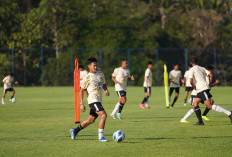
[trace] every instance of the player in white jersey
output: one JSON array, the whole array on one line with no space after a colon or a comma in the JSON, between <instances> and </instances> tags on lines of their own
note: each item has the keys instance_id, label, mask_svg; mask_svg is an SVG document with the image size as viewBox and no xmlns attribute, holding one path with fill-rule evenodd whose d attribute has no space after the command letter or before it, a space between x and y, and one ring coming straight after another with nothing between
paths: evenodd
<instances>
[{"instance_id":1,"label":"player in white jersey","mask_svg":"<svg viewBox=\"0 0 232 157\"><path fill-rule=\"evenodd\" d=\"M115 85L115 90L118 96L119 96L119 100L114 109L110 115L115 119L116 119L115 113L116 115L116 112L119 119L121 119L122 118L121 113L125 103L126 103L126 99L127 85L127 81L128 79L132 81L134 80L133 74L132 76L130 76L130 72L128 68L127 70L128 64L128 63L126 59L122 59L121 62L121 67L115 69L112 75L112 80L114 81Z\"/></svg>"},{"instance_id":2,"label":"player in white jersey","mask_svg":"<svg viewBox=\"0 0 232 157\"><path fill-rule=\"evenodd\" d=\"M193 108L195 112L198 119L198 122L194 125L204 125L201 115L201 111L198 105L199 105L200 102L203 101L207 108L212 109L218 112L221 112L225 114L230 118L232 124L232 112L225 109L217 105L213 105L214 100L210 98L213 96L209 93L210 87L208 83L207 82L207 75L211 74L210 73L209 71L202 67L197 65L197 60L196 58L192 58L190 63L192 66L192 67L189 72L190 82L192 85L195 90L196 88L197 96L194 100L193 107Z\"/></svg>"},{"instance_id":3,"label":"player in white jersey","mask_svg":"<svg viewBox=\"0 0 232 157\"><path fill-rule=\"evenodd\" d=\"M12 73L10 74L4 78L2 82L3 82L4 86L4 89L2 97L2 104L6 104L5 103L4 99L5 101L5 96L8 91L11 91L12 93L10 101L11 100L13 103L12 99L14 98L15 92L14 88L12 87L12 83L17 84L19 83L16 81L14 83L14 74Z\"/></svg>"},{"instance_id":4,"label":"player in white jersey","mask_svg":"<svg viewBox=\"0 0 232 157\"><path fill-rule=\"evenodd\" d=\"M191 67L191 65L188 65L188 70L185 72L184 77L183 85L185 85L185 93L184 106L186 106L186 104L189 92L191 92L193 89L192 85L190 83L189 74L189 70Z\"/></svg>"},{"instance_id":5,"label":"player in white jersey","mask_svg":"<svg viewBox=\"0 0 232 157\"><path fill-rule=\"evenodd\" d=\"M208 76L206 76L207 85L208 83L210 87L212 87L216 85L221 81L217 80L213 83L212 84L213 80L213 67L209 65L208 67L207 65L207 70L210 72ZM180 122L183 123L190 123L187 120L194 112L193 108L192 110L191 108L181 120ZM194 100L197 96L197 93L195 89L194 89L191 94L191 105L193 105L194 101ZM206 107L205 111L202 116L202 119L206 121L210 121L209 120L206 116L210 109L209 109ZM214 103L211 98L210 100L212 105ZM205 102L201 101L202 104L205 104L203 103Z\"/></svg>"},{"instance_id":6,"label":"player in white jersey","mask_svg":"<svg viewBox=\"0 0 232 157\"><path fill-rule=\"evenodd\" d=\"M94 122L99 115L101 119L100 119L98 127L99 127L98 132L99 141L101 142L105 142L108 140L106 139L105 139L103 134L107 115L102 105L102 89L104 89L106 97L107 96L109 96L109 91L108 91L104 75L101 71L97 71L97 60L94 58L89 58L88 61L88 65L89 71L88 76L84 77L80 92L80 107L83 112L86 110L84 104L83 97L85 88L86 89L87 89L89 95L87 99L90 109L90 113L89 118L84 121L75 129L74 128L70 130L71 134L71 138L74 140L79 131L85 128Z\"/></svg>"},{"instance_id":7,"label":"player in white jersey","mask_svg":"<svg viewBox=\"0 0 232 157\"><path fill-rule=\"evenodd\" d=\"M78 68L80 72L80 88L82 86L83 82L83 78L88 75L88 74L87 70L84 70L84 67L81 65L79 65L79 68ZM88 93L86 88L84 92L86 93L86 97L88 97Z\"/></svg>"},{"instance_id":8,"label":"player in white jersey","mask_svg":"<svg viewBox=\"0 0 232 157\"><path fill-rule=\"evenodd\" d=\"M151 69L153 68L153 64L150 60L147 64L147 68L145 72L144 83L143 83L145 94L146 92L146 95L143 100L140 104L140 107L143 108L150 108L148 102L148 100L151 95L152 78L152 73Z\"/></svg>"},{"instance_id":9,"label":"player in white jersey","mask_svg":"<svg viewBox=\"0 0 232 157\"><path fill-rule=\"evenodd\" d=\"M172 71L170 71L169 76L170 87L169 94L169 104L170 106L168 107L173 108L174 105L178 98L179 94L179 90L181 78L182 77L181 72L179 69L179 66L177 62L176 64L175 62L174 67ZM171 100L171 96L174 90L175 90L175 94L176 94L172 104L170 104Z\"/></svg>"}]
</instances>

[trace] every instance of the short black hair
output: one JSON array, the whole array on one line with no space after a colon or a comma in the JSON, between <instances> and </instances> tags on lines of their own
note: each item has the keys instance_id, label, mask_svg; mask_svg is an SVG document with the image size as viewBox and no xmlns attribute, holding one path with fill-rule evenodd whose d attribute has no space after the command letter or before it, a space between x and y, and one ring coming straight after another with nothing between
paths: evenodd
<instances>
[{"instance_id":1,"label":"short black hair","mask_svg":"<svg viewBox=\"0 0 232 157\"><path fill-rule=\"evenodd\" d=\"M148 65L153 65L153 62L152 61L148 61L147 64Z\"/></svg>"},{"instance_id":2,"label":"short black hair","mask_svg":"<svg viewBox=\"0 0 232 157\"><path fill-rule=\"evenodd\" d=\"M8 75L13 76L14 76L14 73L11 73Z\"/></svg>"},{"instance_id":3,"label":"short black hair","mask_svg":"<svg viewBox=\"0 0 232 157\"><path fill-rule=\"evenodd\" d=\"M93 62L97 62L97 59L93 57L89 57L91 58L88 58L87 63L89 65Z\"/></svg>"},{"instance_id":4,"label":"short black hair","mask_svg":"<svg viewBox=\"0 0 232 157\"><path fill-rule=\"evenodd\" d=\"M78 69L82 68L83 69L85 68L81 65L79 65Z\"/></svg>"},{"instance_id":5,"label":"short black hair","mask_svg":"<svg viewBox=\"0 0 232 157\"><path fill-rule=\"evenodd\" d=\"M179 64L177 62L172 65L174 66L178 65L179 67Z\"/></svg>"},{"instance_id":6,"label":"short black hair","mask_svg":"<svg viewBox=\"0 0 232 157\"><path fill-rule=\"evenodd\" d=\"M125 58L123 58L122 57L121 62L123 61L127 61L127 59Z\"/></svg>"},{"instance_id":7,"label":"short black hair","mask_svg":"<svg viewBox=\"0 0 232 157\"><path fill-rule=\"evenodd\" d=\"M195 64L199 63L198 62L198 59L194 57L192 59L191 57L191 62Z\"/></svg>"},{"instance_id":8,"label":"short black hair","mask_svg":"<svg viewBox=\"0 0 232 157\"><path fill-rule=\"evenodd\" d=\"M209 70L213 70L213 66L211 65L207 65L206 69Z\"/></svg>"}]
</instances>

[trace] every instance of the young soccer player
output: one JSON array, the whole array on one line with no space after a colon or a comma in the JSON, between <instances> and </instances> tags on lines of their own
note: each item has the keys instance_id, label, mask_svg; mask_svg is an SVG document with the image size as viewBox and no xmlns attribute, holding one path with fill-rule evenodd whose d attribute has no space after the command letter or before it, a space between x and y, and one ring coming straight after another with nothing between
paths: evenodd
<instances>
[{"instance_id":1,"label":"young soccer player","mask_svg":"<svg viewBox=\"0 0 232 157\"><path fill-rule=\"evenodd\" d=\"M190 85L190 80L188 74L189 74L189 70L191 67L191 65L188 65L188 70L185 72L184 77L183 85L185 85L185 93L184 106L186 106L186 104L189 92L191 92L193 89L191 83Z\"/></svg>"},{"instance_id":2,"label":"young soccer player","mask_svg":"<svg viewBox=\"0 0 232 157\"><path fill-rule=\"evenodd\" d=\"M208 65L210 66L207 66L207 70L209 70L209 72L210 72L208 76L206 76L206 79L207 83L210 87L210 88L214 86L220 82L221 81L216 80L216 82L214 83L212 83L213 77L212 73L213 74L212 70L213 70L212 66ZM183 118L182 118L180 122L183 123L190 123L187 120L194 112L193 108L192 110L191 108ZM194 101L194 100L197 96L197 93L195 89L194 88L191 94L191 105L193 105ZM208 114L209 109L206 107L204 114L202 115L202 119L206 121L210 121L209 120L206 116L207 112ZM214 103L211 98L210 100L212 105ZM201 101L202 104L205 104L203 103L205 102ZM204 115L205 113L205 117Z\"/></svg>"},{"instance_id":3,"label":"young soccer player","mask_svg":"<svg viewBox=\"0 0 232 157\"><path fill-rule=\"evenodd\" d=\"M172 71L170 71L169 76L170 87L169 94L169 104L170 106L168 107L173 108L174 105L178 98L179 94L179 90L181 78L182 77L181 72L179 69L179 67L178 63L175 63ZM175 94L176 94L174 99L172 103L173 104L170 104L171 100L171 96L174 90L175 90Z\"/></svg>"},{"instance_id":4,"label":"young soccer player","mask_svg":"<svg viewBox=\"0 0 232 157\"><path fill-rule=\"evenodd\" d=\"M141 104L140 102L140 107L143 108L150 108L148 102L148 100L151 95L152 78L152 73L151 69L153 68L153 64L150 60L147 64L147 68L145 72L144 82L143 87L144 85L144 90L146 94L146 95L143 100ZM145 107L144 105L145 103Z\"/></svg>"},{"instance_id":5,"label":"young soccer player","mask_svg":"<svg viewBox=\"0 0 232 157\"><path fill-rule=\"evenodd\" d=\"M126 99L127 85L127 81L128 79L132 81L134 80L133 74L132 76L130 76L130 72L128 68L127 70L128 63L126 59L122 59L121 62L121 67L115 69L112 75L112 80L114 81L115 85L115 90L119 98L119 100L114 109L110 115L115 119L116 119L116 117L115 115L117 111L118 120L122 118L121 113L125 103L126 103Z\"/></svg>"},{"instance_id":6,"label":"young soccer player","mask_svg":"<svg viewBox=\"0 0 232 157\"><path fill-rule=\"evenodd\" d=\"M203 101L207 108L212 109L218 112L220 112L226 114L230 119L232 124L232 112L225 109L217 105L213 105L213 99L211 99L212 96L209 91L210 89L210 88L207 82L207 77L210 73L209 71L202 67L197 65L197 60L196 58L192 58L190 63L192 66L192 67L189 72L190 83L191 83L194 89L196 89L197 95L197 96L194 101L193 106L193 108L195 112L198 119L198 122L195 124L193 125L204 125L201 115L201 111L198 105L199 105L200 102Z\"/></svg>"},{"instance_id":7,"label":"young soccer player","mask_svg":"<svg viewBox=\"0 0 232 157\"><path fill-rule=\"evenodd\" d=\"M16 81L14 83L14 74L12 73L10 74L3 79L4 89L2 97L2 104L6 104L5 103L4 99L5 101L5 96L8 91L11 91L12 93L10 101L12 101L13 97L14 99L15 91L13 87L12 88L12 83L17 84L19 83Z\"/></svg>"},{"instance_id":8,"label":"young soccer player","mask_svg":"<svg viewBox=\"0 0 232 157\"><path fill-rule=\"evenodd\" d=\"M71 134L71 138L74 140L79 131L80 131L88 126L94 122L99 115L101 119L100 119L98 127L99 127L98 132L99 141L102 142L106 142L107 140L104 136L103 134L107 115L102 105L102 89L104 89L106 97L107 96L109 96L109 91L108 91L104 75L101 71L97 71L97 60L94 58L89 58L87 62L88 62L88 64L89 72L87 76L83 78L83 83L81 87L80 94L80 107L83 112L86 110L83 101L84 90L87 89L89 95L87 99L90 109L90 114L88 118L84 121L75 129L73 128L70 130Z\"/></svg>"},{"instance_id":9,"label":"young soccer player","mask_svg":"<svg viewBox=\"0 0 232 157\"><path fill-rule=\"evenodd\" d=\"M84 70L84 67L81 65L79 65L80 75L80 88L82 86L83 82L83 78L88 75L88 74L87 70ZM85 91L84 91L86 95L86 97L88 97L88 93L86 88Z\"/></svg>"},{"instance_id":10,"label":"young soccer player","mask_svg":"<svg viewBox=\"0 0 232 157\"><path fill-rule=\"evenodd\" d=\"M219 79L218 81L217 79L213 84L213 76L214 78L213 70L213 66L212 65L208 65L206 68L210 73L209 74L209 78L208 76L207 81L210 85L210 89L220 83ZM206 107L204 113L202 115L202 119L206 121L210 121L211 120L207 117L206 116L210 110L210 109Z\"/></svg>"}]
</instances>

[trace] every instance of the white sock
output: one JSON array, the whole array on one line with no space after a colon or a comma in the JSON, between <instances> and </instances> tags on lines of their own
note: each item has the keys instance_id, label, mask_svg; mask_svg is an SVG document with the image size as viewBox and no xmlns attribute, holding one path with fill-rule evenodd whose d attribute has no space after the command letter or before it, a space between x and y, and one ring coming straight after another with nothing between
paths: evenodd
<instances>
[{"instance_id":1,"label":"white sock","mask_svg":"<svg viewBox=\"0 0 232 157\"><path fill-rule=\"evenodd\" d=\"M113 115L117 114L115 113L118 112L120 104L119 101L115 106L115 107L111 114Z\"/></svg>"},{"instance_id":2,"label":"white sock","mask_svg":"<svg viewBox=\"0 0 232 157\"><path fill-rule=\"evenodd\" d=\"M4 98L2 98L2 102L4 102Z\"/></svg>"},{"instance_id":3,"label":"white sock","mask_svg":"<svg viewBox=\"0 0 232 157\"><path fill-rule=\"evenodd\" d=\"M171 96L169 96L169 105L171 102Z\"/></svg>"},{"instance_id":4,"label":"white sock","mask_svg":"<svg viewBox=\"0 0 232 157\"><path fill-rule=\"evenodd\" d=\"M229 116L231 115L231 112L221 107L216 105L212 105L212 109L218 112L224 113Z\"/></svg>"},{"instance_id":5,"label":"white sock","mask_svg":"<svg viewBox=\"0 0 232 157\"><path fill-rule=\"evenodd\" d=\"M148 99L145 103L145 107L149 107L149 104Z\"/></svg>"},{"instance_id":6,"label":"white sock","mask_svg":"<svg viewBox=\"0 0 232 157\"><path fill-rule=\"evenodd\" d=\"M104 137L103 132L104 134L104 129L98 129L98 135L99 139L100 139Z\"/></svg>"},{"instance_id":7,"label":"white sock","mask_svg":"<svg viewBox=\"0 0 232 157\"><path fill-rule=\"evenodd\" d=\"M194 112L193 108L192 110L191 108L187 113L182 119L183 120L187 120Z\"/></svg>"}]
</instances>

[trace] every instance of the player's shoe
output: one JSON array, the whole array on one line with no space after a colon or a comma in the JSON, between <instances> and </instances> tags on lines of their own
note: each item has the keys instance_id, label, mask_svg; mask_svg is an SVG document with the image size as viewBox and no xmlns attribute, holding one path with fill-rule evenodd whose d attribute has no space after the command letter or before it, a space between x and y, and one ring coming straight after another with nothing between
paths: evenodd
<instances>
[{"instance_id":1,"label":"player's shoe","mask_svg":"<svg viewBox=\"0 0 232 157\"><path fill-rule=\"evenodd\" d=\"M232 112L231 110L231 115L229 116L227 116L231 119L231 123L232 123Z\"/></svg>"},{"instance_id":2,"label":"player's shoe","mask_svg":"<svg viewBox=\"0 0 232 157\"><path fill-rule=\"evenodd\" d=\"M186 103L184 103L184 106L186 106Z\"/></svg>"},{"instance_id":3,"label":"player's shoe","mask_svg":"<svg viewBox=\"0 0 232 157\"><path fill-rule=\"evenodd\" d=\"M172 109L173 109L173 106L170 105L169 108Z\"/></svg>"},{"instance_id":4,"label":"player's shoe","mask_svg":"<svg viewBox=\"0 0 232 157\"><path fill-rule=\"evenodd\" d=\"M210 119L205 116L202 116L202 119L206 121L210 121Z\"/></svg>"},{"instance_id":5,"label":"player's shoe","mask_svg":"<svg viewBox=\"0 0 232 157\"><path fill-rule=\"evenodd\" d=\"M145 108L144 104L142 103L141 102L139 106L142 108Z\"/></svg>"},{"instance_id":6,"label":"player's shoe","mask_svg":"<svg viewBox=\"0 0 232 157\"><path fill-rule=\"evenodd\" d=\"M193 125L200 125L204 126L204 123L202 122L198 122Z\"/></svg>"},{"instance_id":7,"label":"player's shoe","mask_svg":"<svg viewBox=\"0 0 232 157\"><path fill-rule=\"evenodd\" d=\"M71 130L70 128L71 138L71 139L75 140L76 135L75 135L74 131L75 129L73 127Z\"/></svg>"},{"instance_id":8,"label":"player's shoe","mask_svg":"<svg viewBox=\"0 0 232 157\"><path fill-rule=\"evenodd\" d=\"M99 138L99 142L105 142L109 141L105 138L103 136L100 140Z\"/></svg>"},{"instance_id":9,"label":"player's shoe","mask_svg":"<svg viewBox=\"0 0 232 157\"><path fill-rule=\"evenodd\" d=\"M116 118L115 114L112 114L111 112L110 116L114 118L112 119L116 119Z\"/></svg>"},{"instance_id":10,"label":"player's shoe","mask_svg":"<svg viewBox=\"0 0 232 157\"><path fill-rule=\"evenodd\" d=\"M122 117L121 113L117 113L117 115L118 119L122 119Z\"/></svg>"},{"instance_id":11,"label":"player's shoe","mask_svg":"<svg viewBox=\"0 0 232 157\"><path fill-rule=\"evenodd\" d=\"M181 118L180 122L183 123L191 123L186 120L182 120Z\"/></svg>"},{"instance_id":12,"label":"player's shoe","mask_svg":"<svg viewBox=\"0 0 232 157\"><path fill-rule=\"evenodd\" d=\"M148 106L144 108L148 109L151 107Z\"/></svg>"},{"instance_id":13,"label":"player's shoe","mask_svg":"<svg viewBox=\"0 0 232 157\"><path fill-rule=\"evenodd\" d=\"M5 104L3 100L2 102L3 106Z\"/></svg>"}]
</instances>

